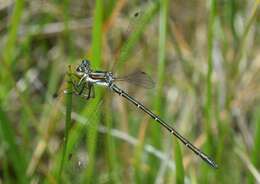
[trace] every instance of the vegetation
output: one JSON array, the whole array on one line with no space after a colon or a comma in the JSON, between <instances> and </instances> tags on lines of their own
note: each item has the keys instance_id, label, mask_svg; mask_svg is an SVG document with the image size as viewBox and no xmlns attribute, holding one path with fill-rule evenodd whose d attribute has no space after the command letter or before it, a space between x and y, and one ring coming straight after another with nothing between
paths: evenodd
<instances>
[{"instance_id":1,"label":"vegetation","mask_svg":"<svg viewBox=\"0 0 260 184\"><path fill-rule=\"evenodd\" d=\"M0 156L0 183L225 183L260 183L260 77L259 0L199 1L164 0L136 1L115 0L107 1L55 0L51 1L37 0L12 0L6 1L0 0ZM120 77L137 69L147 72L157 84L153 90L145 90L136 86L122 83L118 84L130 94L155 112L184 136L216 161L219 168L213 169L188 149L166 130L125 100L108 89L100 87L95 87L95 98L88 101L71 93L73 87L71 82L75 67L85 58L89 59L93 68L97 70L110 70Z\"/></svg>"}]
</instances>

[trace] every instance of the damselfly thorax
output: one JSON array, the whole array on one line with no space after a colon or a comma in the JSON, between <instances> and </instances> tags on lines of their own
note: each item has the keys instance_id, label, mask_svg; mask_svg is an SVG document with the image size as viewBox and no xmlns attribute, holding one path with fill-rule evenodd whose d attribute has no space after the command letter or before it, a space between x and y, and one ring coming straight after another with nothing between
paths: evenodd
<instances>
[{"instance_id":1,"label":"damselfly thorax","mask_svg":"<svg viewBox=\"0 0 260 184\"><path fill-rule=\"evenodd\" d=\"M94 85L109 87L115 83L118 82L123 82L123 81L134 84L134 85L143 87L144 88L152 88L154 87L154 83L152 80L146 73L139 70L135 70L135 71L127 75L120 77L114 76L113 72L101 71L94 71L90 68L90 64L88 60L83 60L81 64L76 68L76 73L74 74L76 78L71 80L74 88L74 94L81 96L87 99L95 96L90 94L94 94Z\"/></svg>"}]
</instances>

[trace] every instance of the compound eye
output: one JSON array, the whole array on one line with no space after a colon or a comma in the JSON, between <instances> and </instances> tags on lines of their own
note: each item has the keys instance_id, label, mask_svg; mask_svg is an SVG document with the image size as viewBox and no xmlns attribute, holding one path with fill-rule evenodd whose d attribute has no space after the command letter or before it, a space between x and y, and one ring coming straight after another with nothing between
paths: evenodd
<instances>
[{"instance_id":1,"label":"compound eye","mask_svg":"<svg viewBox=\"0 0 260 184\"><path fill-rule=\"evenodd\" d=\"M84 66L89 66L89 61L87 60L83 60L82 63Z\"/></svg>"},{"instance_id":2,"label":"compound eye","mask_svg":"<svg viewBox=\"0 0 260 184\"><path fill-rule=\"evenodd\" d=\"M82 71L80 67L77 67L76 70L77 72L81 72Z\"/></svg>"}]
</instances>

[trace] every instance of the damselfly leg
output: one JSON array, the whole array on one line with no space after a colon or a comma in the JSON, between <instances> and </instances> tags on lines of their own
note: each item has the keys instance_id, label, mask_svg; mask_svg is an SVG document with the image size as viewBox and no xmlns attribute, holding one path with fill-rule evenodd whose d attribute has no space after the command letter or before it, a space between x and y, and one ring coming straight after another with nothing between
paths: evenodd
<instances>
[{"instance_id":1,"label":"damselfly leg","mask_svg":"<svg viewBox=\"0 0 260 184\"><path fill-rule=\"evenodd\" d=\"M73 91L71 92L75 95L80 96L87 100L90 98L94 98L95 97L95 93L93 84L92 84L89 82L84 81L82 82L76 82L72 80L73 81L69 81L71 82L73 86Z\"/></svg>"},{"instance_id":2,"label":"damselfly leg","mask_svg":"<svg viewBox=\"0 0 260 184\"><path fill-rule=\"evenodd\" d=\"M55 98L62 96L63 96L64 93L71 93L77 96L79 96L87 100L90 98L94 98L95 96L95 90L93 84L82 79L85 79L81 77L80 77L75 73L67 73L67 82L72 84L72 89L70 90L66 88L66 84L67 83L63 82L60 88L53 96Z\"/></svg>"}]
</instances>

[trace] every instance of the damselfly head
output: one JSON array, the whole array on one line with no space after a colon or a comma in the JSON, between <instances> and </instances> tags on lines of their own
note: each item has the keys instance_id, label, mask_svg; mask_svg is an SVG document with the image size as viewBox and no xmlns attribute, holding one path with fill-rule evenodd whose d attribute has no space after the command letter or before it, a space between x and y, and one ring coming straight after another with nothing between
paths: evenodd
<instances>
[{"instance_id":1,"label":"damselfly head","mask_svg":"<svg viewBox=\"0 0 260 184\"><path fill-rule=\"evenodd\" d=\"M76 72L80 75L82 75L86 73L89 73L91 71L90 66L90 62L87 60L86 59L82 60L82 63L76 68Z\"/></svg>"}]
</instances>

